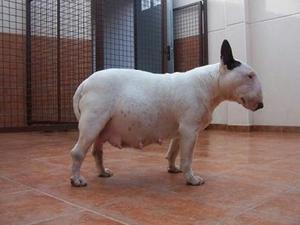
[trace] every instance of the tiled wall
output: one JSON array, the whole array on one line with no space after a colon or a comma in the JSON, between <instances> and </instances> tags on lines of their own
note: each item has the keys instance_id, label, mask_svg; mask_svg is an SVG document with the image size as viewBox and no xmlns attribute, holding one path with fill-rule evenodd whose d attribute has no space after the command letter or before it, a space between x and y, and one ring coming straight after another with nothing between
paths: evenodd
<instances>
[{"instance_id":1,"label":"tiled wall","mask_svg":"<svg viewBox=\"0 0 300 225\"><path fill-rule=\"evenodd\" d=\"M299 86L300 82L300 1L296 0L287 0L283 1L277 0L249 0L249 16L248 21L250 33L251 64L259 73L263 88L265 105L264 110L253 113L253 121L255 125L296 126L300 127L300 90Z\"/></svg>"}]
</instances>

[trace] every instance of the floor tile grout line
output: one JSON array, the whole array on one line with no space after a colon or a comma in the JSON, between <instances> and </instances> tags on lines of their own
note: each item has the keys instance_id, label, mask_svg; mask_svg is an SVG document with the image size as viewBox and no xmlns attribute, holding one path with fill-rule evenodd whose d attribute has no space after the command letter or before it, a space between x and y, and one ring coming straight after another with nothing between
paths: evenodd
<instances>
[{"instance_id":1,"label":"floor tile grout line","mask_svg":"<svg viewBox=\"0 0 300 225\"><path fill-rule=\"evenodd\" d=\"M24 192L27 192L31 190L31 188L27 185L25 185L12 179L11 178L1 174L0 177L0 178L5 179L15 184L21 185L25 188L26 188L25 190L21 190L12 192L4 193L2 193L8 195L12 194L16 194ZM2 194L1 192L0 194Z\"/></svg>"},{"instance_id":2,"label":"floor tile grout line","mask_svg":"<svg viewBox=\"0 0 300 225\"><path fill-rule=\"evenodd\" d=\"M230 176L226 173L231 172L236 170L230 170L221 174L213 175L212 174L211 178L218 178L223 175L223 177L231 179L238 181L239 180L247 184L251 184L250 180L248 178L240 177ZM264 181L266 182L262 182L257 186L265 187L274 186L284 189L281 191L286 191L290 189L292 190L293 186L289 185L276 184L268 181Z\"/></svg>"},{"instance_id":3,"label":"floor tile grout line","mask_svg":"<svg viewBox=\"0 0 300 225\"><path fill-rule=\"evenodd\" d=\"M38 224L42 222L46 222L49 221L62 217L66 216L71 215L74 213L76 213L74 212L68 212L70 213L66 213L56 216L55 216L45 219L38 220L34 222L30 223L22 224L25 225L33 225ZM75 212L78 213L80 213L86 211L86 210L81 209Z\"/></svg>"},{"instance_id":4,"label":"floor tile grout line","mask_svg":"<svg viewBox=\"0 0 300 225\"><path fill-rule=\"evenodd\" d=\"M120 220L107 215L102 214L92 209L86 208L80 205L78 205L76 204L63 199L56 196L40 190L39 189L35 190L37 191L44 194L48 196L56 199L63 202L76 207L87 211L92 212L105 218L122 224L125 225L131 225L126 223L125 222Z\"/></svg>"},{"instance_id":5,"label":"floor tile grout line","mask_svg":"<svg viewBox=\"0 0 300 225\"><path fill-rule=\"evenodd\" d=\"M38 189L32 189L46 195L53 198L63 202L67 204L71 205L80 209L94 213L105 218L121 224L126 225L131 225L125 222L115 218L98 212L92 209L87 208L80 205L73 203L61 198L46 192L42 191Z\"/></svg>"},{"instance_id":6,"label":"floor tile grout line","mask_svg":"<svg viewBox=\"0 0 300 225\"><path fill-rule=\"evenodd\" d=\"M84 207L68 201L64 199L58 197L49 193L42 191L38 189L33 189L41 193L58 200L70 205L74 206L83 210L84 210L95 213L96 214L110 220L120 223L124 225L131 225L125 222L115 218L98 212L92 209Z\"/></svg>"},{"instance_id":7,"label":"floor tile grout line","mask_svg":"<svg viewBox=\"0 0 300 225\"><path fill-rule=\"evenodd\" d=\"M223 171L213 175L208 176L213 180L216 178L223 176L226 176L230 178L238 180L240 179L245 182L248 183L249 183L247 179L248 178L236 178L233 176L228 176L227 174L231 172L238 171L236 170L243 169L248 169L248 166L246 165L238 165L233 168L226 170ZM278 185L278 187L281 187L287 190L288 189L289 189L293 190L293 186L289 185ZM262 183L262 186L268 186L272 185L274 186L275 184L271 182L267 181L264 183ZM260 169L268 171L273 170L269 168L268 167L266 164L265 166L260 168ZM293 171L288 171L288 170L286 171L292 175L297 175L297 173Z\"/></svg>"},{"instance_id":8,"label":"floor tile grout line","mask_svg":"<svg viewBox=\"0 0 300 225\"><path fill-rule=\"evenodd\" d=\"M20 182L12 180L12 179L5 176L4 176L6 179L12 181L12 182L20 184L25 186L29 188L28 191L31 190L38 192L47 196L55 199L77 208L80 209L87 211L92 212L107 219L114 221L118 223L120 223L124 225L132 225L125 222L115 218L102 214L92 209L86 208L80 205L78 205L76 204L63 199L51 194L44 191L40 190L36 188L34 188L28 185L20 183Z\"/></svg>"},{"instance_id":9,"label":"floor tile grout line","mask_svg":"<svg viewBox=\"0 0 300 225\"><path fill-rule=\"evenodd\" d=\"M27 189L18 191L6 193L0 193L1 194L5 194L6 196L15 194L24 193L31 191L32 190L27 187L25 187L29 189Z\"/></svg>"},{"instance_id":10,"label":"floor tile grout line","mask_svg":"<svg viewBox=\"0 0 300 225\"><path fill-rule=\"evenodd\" d=\"M254 209L258 206L272 199L277 196L277 195L288 191L286 190L282 190L275 194L273 194L269 196L255 202L250 206L238 212L233 216L229 219L234 219L241 215ZM225 220L229 220L227 219L229 218L222 220L216 224L214 225L222 225L227 221Z\"/></svg>"}]
</instances>

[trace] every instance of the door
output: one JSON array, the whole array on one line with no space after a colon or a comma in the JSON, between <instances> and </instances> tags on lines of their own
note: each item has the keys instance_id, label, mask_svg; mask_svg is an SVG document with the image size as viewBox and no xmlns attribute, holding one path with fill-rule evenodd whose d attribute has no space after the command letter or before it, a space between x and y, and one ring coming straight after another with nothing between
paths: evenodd
<instances>
[{"instance_id":1,"label":"door","mask_svg":"<svg viewBox=\"0 0 300 225\"><path fill-rule=\"evenodd\" d=\"M136 0L135 3L135 68L138 69L158 73L166 72L167 65L166 56L166 14L166 0Z\"/></svg>"}]
</instances>

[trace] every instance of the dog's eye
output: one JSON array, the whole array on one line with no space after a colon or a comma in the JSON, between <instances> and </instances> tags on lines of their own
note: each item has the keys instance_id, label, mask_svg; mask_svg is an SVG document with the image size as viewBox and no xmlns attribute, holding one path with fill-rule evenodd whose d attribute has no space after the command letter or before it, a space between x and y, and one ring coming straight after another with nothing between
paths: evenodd
<instances>
[{"instance_id":1,"label":"dog's eye","mask_svg":"<svg viewBox=\"0 0 300 225\"><path fill-rule=\"evenodd\" d=\"M250 79L253 79L253 75L248 75L249 80Z\"/></svg>"}]
</instances>

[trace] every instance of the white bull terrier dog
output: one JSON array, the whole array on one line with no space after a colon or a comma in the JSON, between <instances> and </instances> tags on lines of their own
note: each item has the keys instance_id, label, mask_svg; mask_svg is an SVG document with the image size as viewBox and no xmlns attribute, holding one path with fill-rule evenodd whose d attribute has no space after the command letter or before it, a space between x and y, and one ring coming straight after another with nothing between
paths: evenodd
<instances>
[{"instance_id":1,"label":"white bull terrier dog","mask_svg":"<svg viewBox=\"0 0 300 225\"><path fill-rule=\"evenodd\" d=\"M211 120L213 110L224 100L234 101L253 111L263 108L261 85L254 70L247 65L234 59L231 48L227 40L223 40L221 51L221 62L219 63L196 68L186 72L163 75L130 69L109 69L96 72L80 84L73 98L73 103L75 114L79 122L79 138L71 153L73 161L72 169L71 184L77 187L88 185L80 173L81 165L89 148L93 144L93 155L101 177L110 177L113 172L103 167L103 144L108 141L112 145L119 148L130 147L142 149L143 147L153 143L161 143L163 139L172 139L167 154L168 164L168 171L172 173L183 172L187 185L201 185L205 181L200 177L195 175L191 167L193 155L193 149L199 132L207 127ZM180 151L180 169L175 166L175 160Z\"/></svg>"}]
</instances>

